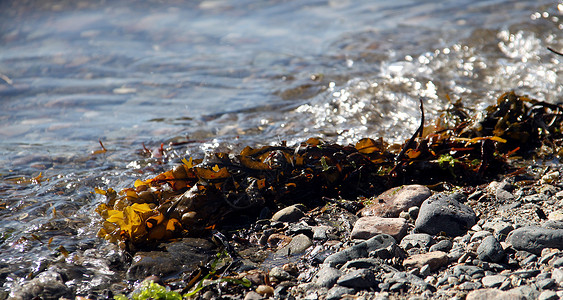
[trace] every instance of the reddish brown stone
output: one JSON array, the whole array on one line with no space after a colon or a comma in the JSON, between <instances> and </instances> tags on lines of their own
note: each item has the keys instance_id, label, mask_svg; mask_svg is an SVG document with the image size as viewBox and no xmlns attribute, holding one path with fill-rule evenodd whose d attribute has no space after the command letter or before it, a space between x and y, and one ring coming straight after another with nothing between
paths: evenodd
<instances>
[{"instance_id":1,"label":"reddish brown stone","mask_svg":"<svg viewBox=\"0 0 563 300\"><path fill-rule=\"evenodd\" d=\"M357 220L352 230L351 237L355 239L368 239L376 235L381 234L388 234L394 237L398 243L406 234L408 227L407 221L402 218L385 218L373 216L369 217L363 217Z\"/></svg>"},{"instance_id":2,"label":"reddish brown stone","mask_svg":"<svg viewBox=\"0 0 563 300\"><path fill-rule=\"evenodd\" d=\"M411 207L416 206L420 206L423 201L432 195L431 191L427 187L420 185L405 185L388 190L375 198L372 204L365 207L358 213L362 216L398 217L402 211L406 211Z\"/></svg>"},{"instance_id":3,"label":"reddish brown stone","mask_svg":"<svg viewBox=\"0 0 563 300\"><path fill-rule=\"evenodd\" d=\"M436 270L443 266L447 265L449 260L447 253L440 251L435 251L433 252L413 255L404 260L403 265L408 268L409 267L415 267L420 268L427 264L430 268L430 270Z\"/></svg>"}]
</instances>

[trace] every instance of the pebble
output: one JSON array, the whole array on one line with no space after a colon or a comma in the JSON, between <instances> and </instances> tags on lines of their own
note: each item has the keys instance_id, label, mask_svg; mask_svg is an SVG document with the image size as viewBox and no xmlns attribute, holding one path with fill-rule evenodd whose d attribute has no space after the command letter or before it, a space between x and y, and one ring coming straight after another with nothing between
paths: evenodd
<instances>
[{"instance_id":1,"label":"pebble","mask_svg":"<svg viewBox=\"0 0 563 300\"><path fill-rule=\"evenodd\" d=\"M298 234L300 235L295 236L289 243L288 245L276 251L276 255L281 256L288 256L305 252L306 248L307 249L314 244L313 243L309 237L307 235L303 234Z\"/></svg>"},{"instance_id":2,"label":"pebble","mask_svg":"<svg viewBox=\"0 0 563 300\"><path fill-rule=\"evenodd\" d=\"M412 248L417 248L426 249L432 244L433 240L432 236L428 234L422 233L413 233L415 234L411 234L407 235L401 240L400 245L403 249L408 250Z\"/></svg>"},{"instance_id":3,"label":"pebble","mask_svg":"<svg viewBox=\"0 0 563 300\"><path fill-rule=\"evenodd\" d=\"M489 288L496 288L501 286L502 284L508 277L501 275L490 275L482 278L481 281L484 287Z\"/></svg>"},{"instance_id":4,"label":"pebble","mask_svg":"<svg viewBox=\"0 0 563 300\"><path fill-rule=\"evenodd\" d=\"M316 226L312 227L313 233L313 239L316 240L326 240L328 237L328 233L331 229L331 227L322 225L320 226Z\"/></svg>"},{"instance_id":5,"label":"pebble","mask_svg":"<svg viewBox=\"0 0 563 300\"><path fill-rule=\"evenodd\" d=\"M358 270L354 270L346 274L341 276L337 281L338 285L351 288L357 288L362 289L369 288L377 286L378 282L376 280L373 272L369 269L360 269Z\"/></svg>"},{"instance_id":6,"label":"pebble","mask_svg":"<svg viewBox=\"0 0 563 300\"><path fill-rule=\"evenodd\" d=\"M408 227L408 222L403 218L385 218L374 216L368 216L359 218L354 225L351 234L351 238L356 239L368 239L376 235L381 234L387 234L393 236L395 240L399 241L406 235Z\"/></svg>"},{"instance_id":7,"label":"pebble","mask_svg":"<svg viewBox=\"0 0 563 300\"><path fill-rule=\"evenodd\" d=\"M338 269L337 269L325 264L318 271L313 278L312 282L319 286L323 287L330 288L335 285L338 279L342 274L342 272Z\"/></svg>"},{"instance_id":8,"label":"pebble","mask_svg":"<svg viewBox=\"0 0 563 300\"><path fill-rule=\"evenodd\" d=\"M263 299L263 296L260 294L254 291L250 291L245 295L244 300L258 300Z\"/></svg>"},{"instance_id":9,"label":"pebble","mask_svg":"<svg viewBox=\"0 0 563 300\"><path fill-rule=\"evenodd\" d=\"M368 240L359 243L353 246L340 251L329 256L323 262L333 265L340 265L346 263L347 261L368 256L369 253L378 249L386 248L394 244L396 244L395 240L392 236L385 234L381 234L373 237Z\"/></svg>"},{"instance_id":10,"label":"pebble","mask_svg":"<svg viewBox=\"0 0 563 300\"><path fill-rule=\"evenodd\" d=\"M542 293L538 296L537 300L556 300L560 299L556 292L549 290L548 290L541 292Z\"/></svg>"},{"instance_id":11,"label":"pebble","mask_svg":"<svg viewBox=\"0 0 563 300\"><path fill-rule=\"evenodd\" d=\"M516 188L516 186L512 184L505 181L503 181L497 185L495 192L495 196L498 202L505 203L511 202L517 197L512 193Z\"/></svg>"},{"instance_id":12,"label":"pebble","mask_svg":"<svg viewBox=\"0 0 563 300\"><path fill-rule=\"evenodd\" d=\"M512 291L503 291L496 289L492 289L481 289L472 291L467 295L466 300L489 300L493 299L498 300L525 300L526 298L521 293Z\"/></svg>"},{"instance_id":13,"label":"pebble","mask_svg":"<svg viewBox=\"0 0 563 300\"><path fill-rule=\"evenodd\" d=\"M326 300L336 300L341 299L346 295L352 295L356 294L355 289L342 286L335 286L329 290L328 291L326 295Z\"/></svg>"},{"instance_id":14,"label":"pebble","mask_svg":"<svg viewBox=\"0 0 563 300\"><path fill-rule=\"evenodd\" d=\"M556 282L558 285L562 286L563 284L563 269L561 268L555 268L557 269L553 269L551 276Z\"/></svg>"},{"instance_id":15,"label":"pebble","mask_svg":"<svg viewBox=\"0 0 563 300\"><path fill-rule=\"evenodd\" d=\"M301 218L305 217L305 213L299 208L303 206L301 205L293 205L284 208L278 211L273 215L271 219L272 221L287 222L296 222L300 220Z\"/></svg>"},{"instance_id":16,"label":"pebble","mask_svg":"<svg viewBox=\"0 0 563 300\"><path fill-rule=\"evenodd\" d=\"M480 267L476 266L464 265L457 265L452 268L452 272L454 276L460 277L460 276L465 274L466 275L473 277L477 274L484 274L484 270Z\"/></svg>"},{"instance_id":17,"label":"pebble","mask_svg":"<svg viewBox=\"0 0 563 300\"><path fill-rule=\"evenodd\" d=\"M412 255L403 261L403 265L408 268L416 267L419 268L423 267L424 265L428 265L432 271L436 270L443 266L447 265L449 258L446 252L439 251L435 251L437 252L432 252L421 254Z\"/></svg>"},{"instance_id":18,"label":"pebble","mask_svg":"<svg viewBox=\"0 0 563 300\"><path fill-rule=\"evenodd\" d=\"M499 220L497 221L487 222L483 224L483 229L492 231L496 239L500 241L504 241L509 233L514 229L513 225L511 223Z\"/></svg>"},{"instance_id":19,"label":"pebble","mask_svg":"<svg viewBox=\"0 0 563 300\"><path fill-rule=\"evenodd\" d=\"M471 208L461 203L467 198L461 193L441 193L430 197L424 201L420 208L419 215L415 222L415 230L434 235L442 232L451 237L460 236L466 233L469 228L476 224L476 214Z\"/></svg>"},{"instance_id":20,"label":"pebble","mask_svg":"<svg viewBox=\"0 0 563 300\"><path fill-rule=\"evenodd\" d=\"M273 267L268 274L271 280L274 281L283 281L290 280L292 277L289 273L283 270L282 268L278 267Z\"/></svg>"},{"instance_id":21,"label":"pebble","mask_svg":"<svg viewBox=\"0 0 563 300\"><path fill-rule=\"evenodd\" d=\"M432 195L432 193L426 186L418 185L404 185L388 190L375 198L372 204L365 207L358 212L362 217L370 216L389 217L393 218L398 217L401 212L407 211L412 207L418 207L426 199Z\"/></svg>"},{"instance_id":22,"label":"pebble","mask_svg":"<svg viewBox=\"0 0 563 300\"><path fill-rule=\"evenodd\" d=\"M172 242L166 245L166 251L137 252L133 258L132 263L127 272L126 276L128 280L141 280L149 276L154 275L164 277L168 275L185 271L192 270L196 266L208 260L213 254L214 244L204 239L194 238L185 238L176 242Z\"/></svg>"},{"instance_id":23,"label":"pebble","mask_svg":"<svg viewBox=\"0 0 563 300\"><path fill-rule=\"evenodd\" d=\"M515 249L527 251L539 255L544 248L552 248L563 249L563 229L552 229L534 226L526 226L514 230L508 235L507 239Z\"/></svg>"},{"instance_id":24,"label":"pebble","mask_svg":"<svg viewBox=\"0 0 563 300\"><path fill-rule=\"evenodd\" d=\"M433 245L429 248L429 252L438 251L448 252L452 249L453 245L452 241L450 240L442 240L437 243Z\"/></svg>"},{"instance_id":25,"label":"pebble","mask_svg":"<svg viewBox=\"0 0 563 300\"><path fill-rule=\"evenodd\" d=\"M504 250L501 245L494 236L488 236L482 241L477 250L477 256L480 260L490 262L494 262L496 263L501 261L505 256Z\"/></svg>"},{"instance_id":26,"label":"pebble","mask_svg":"<svg viewBox=\"0 0 563 300\"><path fill-rule=\"evenodd\" d=\"M482 284L478 282L471 282L467 281L469 282L464 282L460 284L458 288L462 290L468 291L472 290L476 290L482 287Z\"/></svg>"},{"instance_id":27,"label":"pebble","mask_svg":"<svg viewBox=\"0 0 563 300\"><path fill-rule=\"evenodd\" d=\"M540 292L534 287L530 285L521 285L510 290L508 290L513 292L518 293L528 299L537 299L537 298L540 294Z\"/></svg>"},{"instance_id":28,"label":"pebble","mask_svg":"<svg viewBox=\"0 0 563 300\"><path fill-rule=\"evenodd\" d=\"M274 288L268 285L260 285L256 288L256 292L261 295L270 296L274 294Z\"/></svg>"},{"instance_id":29,"label":"pebble","mask_svg":"<svg viewBox=\"0 0 563 300\"><path fill-rule=\"evenodd\" d=\"M39 274L35 278L20 286L15 286L12 290L10 299L34 299L39 296L41 298L46 299L73 298L72 291L66 286L62 275L54 270L48 270Z\"/></svg>"}]
</instances>

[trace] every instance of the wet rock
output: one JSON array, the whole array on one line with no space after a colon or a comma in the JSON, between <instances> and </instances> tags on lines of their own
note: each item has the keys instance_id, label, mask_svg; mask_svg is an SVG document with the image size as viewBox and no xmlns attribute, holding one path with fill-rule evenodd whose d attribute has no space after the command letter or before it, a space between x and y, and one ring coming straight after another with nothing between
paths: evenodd
<instances>
[{"instance_id":1,"label":"wet rock","mask_svg":"<svg viewBox=\"0 0 563 300\"><path fill-rule=\"evenodd\" d=\"M327 291L326 300L336 300L341 299L346 295L352 295L356 294L355 289L342 286L336 286Z\"/></svg>"},{"instance_id":2,"label":"wet rock","mask_svg":"<svg viewBox=\"0 0 563 300\"><path fill-rule=\"evenodd\" d=\"M300 234L296 236L289 242L289 244L284 247L280 249L276 252L276 255L281 256L288 256L305 252L306 249L313 245L311 239L307 236L303 234Z\"/></svg>"},{"instance_id":3,"label":"wet rock","mask_svg":"<svg viewBox=\"0 0 563 300\"><path fill-rule=\"evenodd\" d=\"M337 284L341 286L352 288L364 289L374 287L376 287L378 283L375 278L373 271L369 269L358 269L360 270L355 270L342 276L337 280Z\"/></svg>"},{"instance_id":4,"label":"wet rock","mask_svg":"<svg viewBox=\"0 0 563 300\"><path fill-rule=\"evenodd\" d=\"M496 288L501 286L502 284L508 277L501 275L490 275L482 278L481 281L484 287L487 288Z\"/></svg>"},{"instance_id":5,"label":"wet rock","mask_svg":"<svg viewBox=\"0 0 563 300\"><path fill-rule=\"evenodd\" d=\"M483 240L477 249L477 256L480 260L490 262L500 262L504 258L505 254L503 249L501 245L494 236L488 236Z\"/></svg>"},{"instance_id":6,"label":"wet rock","mask_svg":"<svg viewBox=\"0 0 563 300\"><path fill-rule=\"evenodd\" d=\"M413 255L409 257L403 261L403 265L408 268L414 267L419 268L423 267L424 265L428 265L432 271L436 270L443 266L447 265L449 260L447 253L439 251L435 251L437 252L432 252L420 254Z\"/></svg>"},{"instance_id":7,"label":"wet rock","mask_svg":"<svg viewBox=\"0 0 563 300\"><path fill-rule=\"evenodd\" d=\"M401 240L400 245L403 249L407 250L413 248L417 248L426 249L432 244L433 240L432 236L428 234L422 233L414 233L416 234L411 234L407 235Z\"/></svg>"},{"instance_id":8,"label":"wet rock","mask_svg":"<svg viewBox=\"0 0 563 300\"><path fill-rule=\"evenodd\" d=\"M466 197L462 194L458 193L452 194L444 193L440 193L425 200L422 205L417 219L415 223L415 228L417 231L435 235L441 232L445 232L449 236L459 236L465 234L476 222L476 214L471 208L461 203Z\"/></svg>"},{"instance_id":9,"label":"wet rock","mask_svg":"<svg viewBox=\"0 0 563 300\"><path fill-rule=\"evenodd\" d=\"M427 187L420 185L406 185L390 189L375 198L372 204L360 210L359 214L364 217L368 216L391 217L393 218L398 217L401 212L408 211L409 208L418 206L426 199L432 195L431 191Z\"/></svg>"},{"instance_id":10,"label":"wet rock","mask_svg":"<svg viewBox=\"0 0 563 300\"><path fill-rule=\"evenodd\" d=\"M271 219L272 221L287 222L296 222L300 220L301 218L305 217L305 214L300 207L302 207L302 205L293 205L282 209L278 211L273 215Z\"/></svg>"},{"instance_id":11,"label":"wet rock","mask_svg":"<svg viewBox=\"0 0 563 300\"><path fill-rule=\"evenodd\" d=\"M186 238L179 241L170 243L165 246L167 251L137 252L133 258L133 261L127 272L127 279L132 280L136 280L143 279L151 275L155 275L161 277L176 273L190 271L198 265L208 260L213 253L215 245L207 240L194 238Z\"/></svg>"},{"instance_id":12,"label":"wet rock","mask_svg":"<svg viewBox=\"0 0 563 300\"><path fill-rule=\"evenodd\" d=\"M466 300L492 300L490 299L499 300L524 300L526 299L523 295L518 292L510 291L504 291L496 289L492 289L484 289L476 290L472 291L467 295Z\"/></svg>"},{"instance_id":13,"label":"wet rock","mask_svg":"<svg viewBox=\"0 0 563 300\"><path fill-rule=\"evenodd\" d=\"M519 228L514 230L508 235L507 239L515 249L527 251L536 254L540 254L543 248L552 248L563 249L563 229L551 229L533 226Z\"/></svg>"},{"instance_id":14,"label":"wet rock","mask_svg":"<svg viewBox=\"0 0 563 300\"><path fill-rule=\"evenodd\" d=\"M294 223L290 224L286 232L287 235L294 236L299 234L303 234L308 236L309 238L313 238L313 234L314 234L312 227L307 224L304 222L300 222L298 223Z\"/></svg>"},{"instance_id":15,"label":"wet rock","mask_svg":"<svg viewBox=\"0 0 563 300\"><path fill-rule=\"evenodd\" d=\"M359 243L353 246L340 251L329 256L324 260L324 264L325 263L333 265L340 265L346 263L347 261L368 256L369 253L376 250L389 247L390 245L396 244L395 240L392 236L385 234L381 234L373 237L368 240Z\"/></svg>"},{"instance_id":16,"label":"wet rock","mask_svg":"<svg viewBox=\"0 0 563 300\"><path fill-rule=\"evenodd\" d=\"M393 236L399 242L406 234L408 228L408 224L406 220L402 218L385 218L372 216L370 217L363 217L358 219L354 225L351 235L352 239L368 239L376 235L381 234L387 234Z\"/></svg>"},{"instance_id":17,"label":"wet rock","mask_svg":"<svg viewBox=\"0 0 563 300\"><path fill-rule=\"evenodd\" d=\"M57 271L49 270L39 274L38 276L21 286L14 287L10 295L10 299L57 299L66 297L69 298L74 297L71 289L66 286L62 276Z\"/></svg>"},{"instance_id":18,"label":"wet rock","mask_svg":"<svg viewBox=\"0 0 563 300\"><path fill-rule=\"evenodd\" d=\"M453 244L451 240L442 240L437 243L433 245L429 248L429 252L440 251L447 252L451 250L453 246Z\"/></svg>"},{"instance_id":19,"label":"wet rock","mask_svg":"<svg viewBox=\"0 0 563 300\"><path fill-rule=\"evenodd\" d=\"M340 270L329 266L330 265L323 265L315 275L313 278L312 282L317 285L323 287L330 288L335 285L338 279L342 274Z\"/></svg>"}]
</instances>

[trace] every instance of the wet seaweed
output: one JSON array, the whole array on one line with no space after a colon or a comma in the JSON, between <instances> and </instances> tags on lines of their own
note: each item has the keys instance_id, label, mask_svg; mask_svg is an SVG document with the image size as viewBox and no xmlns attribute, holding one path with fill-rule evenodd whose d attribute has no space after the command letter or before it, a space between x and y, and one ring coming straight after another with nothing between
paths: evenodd
<instances>
[{"instance_id":1,"label":"wet seaweed","mask_svg":"<svg viewBox=\"0 0 563 300\"><path fill-rule=\"evenodd\" d=\"M298 203L313 206L323 205L327 199L340 199L355 200L361 197L371 197L391 187L409 183L434 184L445 182L461 185L473 185L512 171L508 163L511 158L562 154L562 134L563 106L542 102L508 92L499 97L496 104L477 114L473 114L458 101L443 112L439 119L430 126L425 126L422 100L420 126L409 140L402 144L390 145L382 139L363 138L354 145L341 145L325 142L318 138L311 138L295 146L290 146L285 143L257 148L247 147L237 154L227 153L215 153L202 160L184 159L183 164L145 181L137 180L132 187L117 192L112 189L96 191L108 198L96 210L104 219L98 235L129 250L182 236L198 236L218 227L236 212L257 216L263 207L273 208Z\"/></svg>"}]
</instances>

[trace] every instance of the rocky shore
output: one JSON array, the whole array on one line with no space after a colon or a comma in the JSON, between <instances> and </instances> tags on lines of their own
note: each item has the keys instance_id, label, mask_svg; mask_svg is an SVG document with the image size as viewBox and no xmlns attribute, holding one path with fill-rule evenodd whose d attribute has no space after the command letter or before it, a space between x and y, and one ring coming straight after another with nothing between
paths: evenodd
<instances>
[{"instance_id":1,"label":"rocky shore","mask_svg":"<svg viewBox=\"0 0 563 300\"><path fill-rule=\"evenodd\" d=\"M223 239L184 239L167 242L154 251L140 251L129 257L112 244L105 244L97 250L87 249L54 259L48 268L13 290L8 297L14 299L31 299L38 296L44 299L81 297L89 299L105 299L120 294L132 296L142 280L149 279L180 293L187 293L190 282L201 282L199 290L191 297L202 299L430 299L559 299L563 296L563 189L560 169L546 168L533 180L529 175L507 177L478 186L462 188L445 184L430 188L420 185L407 185L394 188L366 202L366 206L359 210L353 201L329 199L324 207L308 208L302 205L294 205L281 209L245 228L234 230L223 230ZM216 261L218 252L231 254L218 263L228 265L220 276L232 280L215 280L193 277L209 261Z\"/></svg>"}]
</instances>

